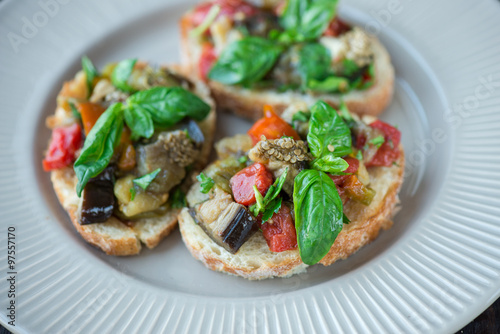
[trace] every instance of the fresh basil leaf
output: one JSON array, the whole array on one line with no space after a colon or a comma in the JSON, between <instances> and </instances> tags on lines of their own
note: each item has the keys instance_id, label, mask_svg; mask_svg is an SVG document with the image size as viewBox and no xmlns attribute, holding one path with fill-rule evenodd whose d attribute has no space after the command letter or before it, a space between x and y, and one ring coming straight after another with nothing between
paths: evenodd
<instances>
[{"instance_id":1,"label":"fresh basil leaf","mask_svg":"<svg viewBox=\"0 0 500 334\"><path fill-rule=\"evenodd\" d=\"M299 111L295 113L292 118L292 122L298 121L301 122L308 122L310 118L311 114L309 111L303 112L304 111Z\"/></svg>"},{"instance_id":2,"label":"fresh basil leaf","mask_svg":"<svg viewBox=\"0 0 500 334\"><path fill-rule=\"evenodd\" d=\"M307 84L312 80L322 81L327 75L331 68L331 59L330 52L322 45L318 43L307 43L299 51L299 59L298 70L305 88L307 88Z\"/></svg>"},{"instance_id":3,"label":"fresh basil leaf","mask_svg":"<svg viewBox=\"0 0 500 334\"><path fill-rule=\"evenodd\" d=\"M256 199L256 203L252 210L255 216L256 216L261 212L265 210L265 206L264 199L262 195L256 186L255 184L253 187L255 199Z\"/></svg>"},{"instance_id":4,"label":"fresh basil leaf","mask_svg":"<svg viewBox=\"0 0 500 334\"><path fill-rule=\"evenodd\" d=\"M309 124L309 132L307 136L307 141L312 155L316 158L321 158L329 154L340 157L350 154L352 151L352 147L351 134L350 130L342 119L332 107L323 101L319 101L311 107L311 118ZM333 146L333 152L329 149L329 145Z\"/></svg>"},{"instance_id":5,"label":"fresh basil leaf","mask_svg":"<svg viewBox=\"0 0 500 334\"><path fill-rule=\"evenodd\" d=\"M80 121L82 120L81 114L78 110L74 103L72 102L68 102L72 113L73 117Z\"/></svg>"},{"instance_id":6,"label":"fresh basil leaf","mask_svg":"<svg viewBox=\"0 0 500 334\"><path fill-rule=\"evenodd\" d=\"M329 76L323 80L312 79L307 82L307 89L308 87L311 91L329 93L340 92L344 93L350 90L350 85L348 79L341 77L333 76Z\"/></svg>"},{"instance_id":7,"label":"fresh basil leaf","mask_svg":"<svg viewBox=\"0 0 500 334\"><path fill-rule=\"evenodd\" d=\"M87 98L91 96L92 92L93 82L96 77L98 77L99 74L97 70L91 61L87 56L83 56L81 60L81 62L82 68L86 76L87 92Z\"/></svg>"},{"instance_id":8,"label":"fresh basil leaf","mask_svg":"<svg viewBox=\"0 0 500 334\"><path fill-rule=\"evenodd\" d=\"M274 42L260 37L248 37L232 43L223 51L218 60L209 73L209 78L227 85L233 85L238 84L249 85L258 81L266 75L276 62L279 56L283 50L281 46Z\"/></svg>"},{"instance_id":9,"label":"fresh basil leaf","mask_svg":"<svg viewBox=\"0 0 500 334\"><path fill-rule=\"evenodd\" d=\"M166 127L174 125L186 117L190 117L197 121L201 121L207 116L210 111L210 106L194 94L180 87L153 87L153 88L135 93L127 99L128 108L134 109L138 108L149 113L154 123L159 126Z\"/></svg>"},{"instance_id":10,"label":"fresh basil leaf","mask_svg":"<svg viewBox=\"0 0 500 334\"><path fill-rule=\"evenodd\" d=\"M197 179L200 183L200 191L205 194L206 194L211 190L215 183L213 179L207 176L203 173L201 173L196 177Z\"/></svg>"},{"instance_id":11,"label":"fresh basil leaf","mask_svg":"<svg viewBox=\"0 0 500 334\"><path fill-rule=\"evenodd\" d=\"M356 155L356 159L361 161L363 158L362 150L358 150L357 154Z\"/></svg>"},{"instance_id":12,"label":"fresh basil leaf","mask_svg":"<svg viewBox=\"0 0 500 334\"><path fill-rule=\"evenodd\" d=\"M147 188L156 177L161 171L161 168L158 168L152 172L144 175L140 177L133 180L133 183L138 186L142 188L144 190L148 189Z\"/></svg>"},{"instance_id":13,"label":"fresh basil leaf","mask_svg":"<svg viewBox=\"0 0 500 334\"><path fill-rule=\"evenodd\" d=\"M130 93L136 91L128 84L128 80L132 73L137 60L138 59L127 59L118 63L114 69L111 75L111 80L113 85L117 88L125 92Z\"/></svg>"},{"instance_id":14,"label":"fresh basil leaf","mask_svg":"<svg viewBox=\"0 0 500 334\"><path fill-rule=\"evenodd\" d=\"M341 230L343 225L343 208L341 199L338 193L334 182L324 172L306 169L300 172L294 181L294 190L293 197L298 246L300 255L303 262L309 265L316 264L327 254Z\"/></svg>"},{"instance_id":15,"label":"fresh basil leaf","mask_svg":"<svg viewBox=\"0 0 500 334\"><path fill-rule=\"evenodd\" d=\"M282 204L282 199L283 198L279 197L270 202L264 212L262 216L262 223L264 223L271 219L274 214L279 212L280 209Z\"/></svg>"},{"instance_id":16,"label":"fresh basil leaf","mask_svg":"<svg viewBox=\"0 0 500 334\"><path fill-rule=\"evenodd\" d=\"M322 157L323 158L315 159L310 166L314 169L329 173L339 173L344 171L350 166L345 160L340 157L336 157L331 154L329 154Z\"/></svg>"},{"instance_id":17,"label":"fresh basil leaf","mask_svg":"<svg viewBox=\"0 0 500 334\"><path fill-rule=\"evenodd\" d=\"M356 74L361 70L357 64L353 60L349 59L344 59L342 63L343 63L343 75L350 77Z\"/></svg>"},{"instance_id":18,"label":"fresh basil leaf","mask_svg":"<svg viewBox=\"0 0 500 334\"><path fill-rule=\"evenodd\" d=\"M78 180L77 187L77 194L80 197L83 190L89 179L96 176L104 170L108 165L114 153L115 148L119 142L123 128L123 105L120 103L115 103L109 107L99 118L86 137L81 153L74 165L74 169Z\"/></svg>"},{"instance_id":19,"label":"fresh basil leaf","mask_svg":"<svg viewBox=\"0 0 500 334\"><path fill-rule=\"evenodd\" d=\"M298 28L298 32L307 39L315 39L321 36L328 26L334 17L336 12L336 8L338 0L312 0L305 13L301 13L301 22Z\"/></svg>"},{"instance_id":20,"label":"fresh basil leaf","mask_svg":"<svg viewBox=\"0 0 500 334\"><path fill-rule=\"evenodd\" d=\"M342 100L339 107L340 114L347 126L351 129L356 125L356 121L355 121L347 107L347 106L343 100Z\"/></svg>"},{"instance_id":21,"label":"fresh basil leaf","mask_svg":"<svg viewBox=\"0 0 500 334\"><path fill-rule=\"evenodd\" d=\"M322 35L334 17L336 12L336 8L338 0L289 0L280 18L280 24L291 36L295 35L295 41L301 41L307 39L315 39Z\"/></svg>"},{"instance_id":22,"label":"fresh basil leaf","mask_svg":"<svg viewBox=\"0 0 500 334\"><path fill-rule=\"evenodd\" d=\"M369 143L379 148L382 146L385 141L385 137L380 135L372 139L367 143Z\"/></svg>"},{"instance_id":23,"label":"fresh basil leaf","mask_svg":"<svg viewBox=\"0 0 500 334\"><path fill-rule=\"evenodd\" d=\"M344 214L343 215L343 224L349 224L351 222L349 218Z\"/></svg>"},{"instance_id":24,"label":"fresh basil leaf","mask_svg":"<svg viewBox=\"0 0 500 334\"><path fill-rule=\"evenodd\" d=\"M176 188L172 193L170 199L171 203L171 207L176 209L186 207L187 205L186 197L184 193L180 188Z\"/></svg>"},{"instance_id":25,"label":"fresh basil leaf","mask_svg":"<svg viewBox=\"0 0 500 334\"><path fill-rule=\"evenodd\" d=\"M131 139L134 141L142 137L147 138L151 138L154 132L154 127L152 119L150 115L147 111L143 109L139 106L136 106L132 108L126 108L124 111L124 116L125 122L131 131Z\"/></svg>"},{"instance_id":26,"label":"fresh basil leaf","mask_svg":"<svg viewBox=\"0 0 500 334\"><path fill-rule=\"evenodd\" d=\"M245 156L240 156L242 157L238 158L238 162L242 164L246 163L248 160L249 159Z\"/></svg>"}]
</instances>

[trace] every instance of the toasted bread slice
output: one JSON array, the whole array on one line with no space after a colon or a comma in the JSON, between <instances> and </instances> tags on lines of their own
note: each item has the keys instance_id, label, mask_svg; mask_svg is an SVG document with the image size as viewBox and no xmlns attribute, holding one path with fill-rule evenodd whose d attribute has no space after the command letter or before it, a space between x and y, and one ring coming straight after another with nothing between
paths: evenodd
<instances>
[{"instance_id":1,"label":"toasted bread slice","mask_svg":"<svg viewBox=\"0 0 500 334\"><path fill-rule=\"evenodd\" d=\"M177 226L177 219L180 209L172 209L162 216L132 221L122 221L113 215L107 222L85 225L80 225L78 220L82 199L77 196L76 191L77 178L72 167L51 171L51 180L60 203L68 213L75 228L85 241L100 248L109 255L125 256L139 254L143 243L148 248L153 248ZM207 86L200 81L190 78L195 85L194 92L212 107L209 114L199 125L205 137L200 156L195 166L195 170L200 170L207 162L211 151L216 123L216 117L215 106ZM75 121L70 114L59 106L54 116L48 118L47 122L50 127L70 124ZM81 76L77 75L71 83L80 84ZM170 67L173 71L179 73L178 67ZM192 174L188 174L185 178L190 178Z\"/></svg>"},{"instance_id":2,"label":"toasted bread slice","mask_svg":"<svg viewBox=\"0 0 500 334\"><path fill-rule=\"evenodd\" d=\"M383 112L393 99L395 73L389 53L375 36L370 36L372 48L374 52L375 76L375 83L367 90L355 90L343 95L337 94L311 94L296 92L279 92L274 89L250 89L237 86L228 86L212 80L207 81L219 109L229 111L246 118L256 120L261 117L264 104L271 105L278 114L282 113L288 106L296 102L304 102L310 106L319 100L323 100L336 108L340 106L341 97L351 112L361 115L371 115L376 116ZM190 37L189 33L192 28L189 18L186 14L180 21L182 63L192 73L199 73L198 62L201 52L201 46L196 38Z\"/></svg>"},{"instance_id":3,"label":"toasted bread slice","mask_svg":"<svg viewBox=\"0 0 500 334\"><path fill-rule=\"evenodd\" d=\"M193 220L187 209L183 209L179 216L179 225L183 240L192 255L203 263L210 269L240 276L248 279L255 280L277 277L287 277L305 271L307 265L302 262L298 250L293 250L276 253L271 252L261 232L254 234L239 250L236 254L231 254L212 240ZM371 183L370 187L376 191L376 196L368 207L350 200L344 207L344 211L351 222L344 226L327 255L319 262L325 266L330 265L340 259L345 259L363 246L376 238L381 229L389 229L392 225L392 217L397 212L398 193L403 181L404 165L404 153L401 145L399 162L390 167L375 167L369 169ZM200 187L196 183L193 187Z\"/></svg>"}]
</instances>

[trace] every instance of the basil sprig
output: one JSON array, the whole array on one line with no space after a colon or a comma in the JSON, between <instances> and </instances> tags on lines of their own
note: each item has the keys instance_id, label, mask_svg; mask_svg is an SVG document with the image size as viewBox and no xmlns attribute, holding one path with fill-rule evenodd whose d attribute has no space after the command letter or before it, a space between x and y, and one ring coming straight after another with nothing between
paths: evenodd
<instances>
[{"instance_id":1,"label":"basil sprig","mask_svg":"<svg viewBox=\"0 0 500 334\"><path fill-rule=\"evenodd\" d=\"M86 76L87 92L87 97L90 97L92 92L93 82L96 77L98 77L99 74L96 68L93 64L91 60L86 56L82 56L81 62L82 68Z\"/></svg>"},{"instance_id":2,"label":"basil sprig","mask_svg":"<svg viewBox=\"0 0 500 334\"><path fill-rule=\"evenodd\" d=\"M257 216L261 213L263 213L262 221L263 223L267 221L271 218L273 214L278 212L281 207L282 198L276 198L280 193L287 176L288 172L288 166L280 176L269 188L265 196L263 198L255 185L254 187L254 191L257 202L248 208L254 214L252 215Z\"/></svg>"},{"instance_id":3,"label":"basil sprig","mask_svg":"<svg viewBox=\"0 0 500 334\"><path fill-rule=\"evenodd\" d=\"M123 114L122 109L123 105L120 103L115 103L108 108L99 118L86 137L83 148L80 155L74 165L74 170L78 179L76 192L80 197L83 189L89 180L99 174L108 166L115 149L119 142L123 128Z\"/></svg>"},{"instance_id":4,"label":"basil sprig","mask_svg":"<svg viewBox=\"0 0 500 334\"><path fill-rule=\"evenodd\" d=\"M307 140L312 155L316 158L312 163L312 167L319 170L331 173L336 173L341 172L347 169L348 165L341 157L352 153L352 146L351 133L349 128L343 120L332 107L323 101L320 101L311 107L311 117L309 123L309 131L307 136Z\"/></svg>"},{"instance_id":5,"label":"basil sprig","mask_svg":"<svg viewBox=\"0 0 500 334\"><path fill-rule=\"evenodd\" d=\"M133 71L134 67L136 63L137 59L127 59L118 63L114 69L111 75L111 80L113 85L117 88L125 92L130 93L135 91L133 87L128 84L128 80Z\"/></svg>"},{"instance_id":6,"label":"basil sprig","mask_svg":"<svg viewBox=\"0 0 500 334\"><path fill-rule=\"evenodd\" d=\"M288 0L287 4L280 18L280 23L285 30L286 35L290 36L297 41L311 40L320 37L336 14L336 8L338 0Z\"/></svg>"},{"instance_id":7,"label":"basil sprig","mask_svg":"<svg viewBox=\"0 0 500 334\"><path fill-rule=\"evenodd\" d=\"M299 51L299 60L298 69L301 76L303 88L308 88L310 80L323 80L331 70L331 61L332 63L330 52L322 45L318 43L307 43Z\"/></svg>"},{"instance_id":8,"label":"basil sprig","mask_svg":"<svg viewBox=\"0 0 500 334\"><path fill-rule=\"evenodd\" d=\"M284 48L273 41L259 37L246 37L244 39L231 43L222 53L214 66L209 73L208 77L213 80L229 85L241 84L246 85L250 85L262 79L269 70L273 67Z\"/></svg>"},{"instance_id":9,"label":"basil sprig","mask_svg":"<svg viewBox=\"0 0 500 334\"><path fill-rule=\"evenodd\" d=\"M300 255L303 262L309 265L317 264L329 251L335 240L342 228L344 220L343 208L341 199L338 193L334 182L329 178L327 174L321 171L311 169L307 169L300 172L294 181L294 188L293 197L298 246Z\"/></svg>"},{"instance_id":10,"label":"basil sprig","mask_svg":"<svg viewBox=\"0 0 500 334\"><path fill-rule=\"evenodd\" d=\"M90 178L97 176L108 165L121 136L125 122L132 132L132 139L135 140L141 137L149 138L153 135L155 126L166 127L174 125L187 116L199 121L203 120L210 111L211 107L194 94L179 87L155 87L148 90L138 92L130 96L126 101L126 107L121 103L116 103L110 106L99 118L87 136L81 154L74 164L74 169L78 179L77 190L78 197Z\"/></svg>"}]
</instances>

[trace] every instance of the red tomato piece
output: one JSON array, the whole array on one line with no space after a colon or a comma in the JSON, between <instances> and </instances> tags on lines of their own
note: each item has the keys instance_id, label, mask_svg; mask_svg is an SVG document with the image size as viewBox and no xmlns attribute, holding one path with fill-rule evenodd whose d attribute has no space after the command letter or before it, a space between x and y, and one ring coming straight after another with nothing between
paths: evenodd
<instances>
[{"instance_id":1,"label":"red tomato piece","mask_svg":"<svg viewBox=\"0 0 500 334\"><path fill-rule=\"evenodd\" d=\"M204 2L196 7L191 15L191 22L193 26L197 26L201 24L204 20L213 5L219 5L221 9L220 8L219 16L221 15L233 18L236 13L242 13L248 16L253 15L258 12L257 8L251 5L246 2L239 0L213 0L215 1Z\"/></svg>"},{"instance_id":2,"label":"red tomato piece","mask_svg":"<svg viewBox=\"0 0 500 334\"><path fill-rule=\"evenodd\" d=\"M338 18L339 17L335 17L330 23L324 33L324 36L328 36L337 37L341 35L350 30L351 30L351 26Z\"/></svg>"},{"instance_id":3,"label":"red tomato piece","mask_svg":"<svg viewBox=\"0 0 500 334\"><path fill-rule=\"evenodd\" d=\"M401 132L394 127L384 122L378 120L370 124L371 127L380 130L384 133L384 137L385 141L377 151L373 158L366 165L367 167L376 166L384 166L388 167L398 160L400 153L398 146L399 146L401 138Z\"/></svg>"},{"instance_id":4,"label":"red tomato piece","mask_svg":"<svg viewBox=\"0 0 500 334\"><path fill-rule=\"evenodd\" d=\"M255 163L252 165L245 168L233 176L230 180L230 186L232 190L233 196L236 202L243 205L248 206L256 203L255 193L253 187L255 185L262 196L265 196L266 192L273 182L273 177L270 171L262 163Z\"/></svg>"},{"instance_id":5,"label":"red tomato piece","mask_svg":"<svg viewBox=\"0 0 500 334\"><path fill-rule=\"evenodd\" d=\"M217 57L214 46L210 43L209 44L208 42L203 44L201 53L198 65L199 73L202 79L206 81L208 76L208 74L213 66L217 59Z\"/></svg>"},{"instance_id":6,"label":"red tomato piece","mask_svg":"<svg viewBox=\"0 0 500 334\"><path fill-rule=\"evenodd\" d=\"M254 144L254 145L261 140L261 136L264 135L268 139L278 139L284 136L292 137L296 140L300 140L300 137L294 129L290 125L277 115L276 115L271 106L265 104L264 109L264 117L257 121L247 133L251 138Z\"/></svg>"},{"instance_id":7,"label":"red tomato piece","mask_svg":"<svg viewBox=\"0 0 500 334\"><path fill-rule=\"evenodd\" d=\"M52 133L51 141L45 158L42 163L45 171L49 171L69 166L75 159L75 152L82 146L82 131L79 124L73 124L73 125L66 127L55 128Z\"/></svg>"},{"instance_id":8,"label":"red tomato piece","mask_svg":"<svg viewBox=\"0 0 500 334\"><path fill-rule=\"evenodd\" d=\"M265 238L269 248L273 252L280 252L289 250L293 250L297 248L297 237L294 222L292 218L291 212L289 207L285 205L282 205L279 211L272 216L272 225L268 222L264 223L261 227L264 237Z\"/></svg>"},{"instance_id":9,"label":"red tomato piece","mask_svg":"<svg viewBox=\"0 0 500 334\"><path fill-rule=\"evenodd\" d=\"M345 157L344 159L349 165L349 167L343 172L345 173L349 173L353 174L356 173L359 167L359 162L360 161L355 158L351 157ZM328 174L328 175L334 182L337 186L342 186L344 182L350 175L332 175Z\"/></svg>"}]
</instances>

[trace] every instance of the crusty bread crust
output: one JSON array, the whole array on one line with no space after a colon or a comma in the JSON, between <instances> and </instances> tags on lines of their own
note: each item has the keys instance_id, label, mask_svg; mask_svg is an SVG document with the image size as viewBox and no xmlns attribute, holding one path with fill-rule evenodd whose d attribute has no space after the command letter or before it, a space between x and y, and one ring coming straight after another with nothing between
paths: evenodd
<instances>
[{"instance_id":1,"label":"crusty bread crust","mask_svg":"<svg viewBox=\"0 0 500 334\"><path fill-rule=\"evenodd\" d=\"M72 167L51 171L51 180L55 191L60 203L68 213L72 224L85 241L100 248L108 255L125 256L138 254L142 247L141 243L152 249L177 226L177 217L181 209L172 209L164 215L157 217L124 222L113 216L107 221L103 223L84 225L80 225L78 221L81 200L76 193L77 178ZM196 168L201 170L208 161L212 146L216 123L216 117L215 106L207 86L198 80L190 78L195 85L195 92L212 107L206 119L199 123L201 129L205 135L205 139ZM65 114L59 109L56 113L57 120L51 120L52 123L63 124L67 122L72 122L71 119L64 120ZM178 68L172 67L178 72Z\"/></svg>"},{"instance_id":2,"label":"crusty bread crust","mask_svg":"<svg viewBox=\"0 0 500 334\"><path fill-rule=\"evenodd\" d=\"M337 109L342 98L351 112L361 115L370 115L377 116L389 105L392 100L394 88L394 70L389 53L375 36L370 36L374 52L375 70L375 83L371 88L361 91L353 91L343 95L337 94L321 94L315 95L292 92L286 92L280 93L272 89L251 90L237 86L227 86L215 81L207 80L219 109L229 111L246 118L256 120L262 117L262 111L265 104L271 105L279 115L290 105L297 102L305 102L310 106L319 100L323 100ZM198 62L200 55L200 46L196 39L190 38L189 33L191 26L188 15L187 13L180 19L181 43L181 58L184 66L191 72L199 75Z\"/></svg>"},{"instance_id":3,"label":"crusty bread crust","mask_svg":"<svg viewBox=\"0 0 500 334\"><path fill-rule=\"evenodd\" d=\"M187 209L183 209L179 217L179 225L183 240L192 255L210 269L240 276L252 280L280 277L287 277L303 271L308 267L301 260L298 250L275 253L270 251L261 232L256 232L240 249L235 255L231 254L211 240L201 228L197 225L189 214ZM371 182L371 186L377 193L371 205L367 207L351 201L346 204L344 210L347 216L351 219L351 223L344 226L329 252L319 263L329 265L340 259L344 259L353 254L360 248L376 238L381 228L386 229L392 227L392 217L397 212L398 193L403 181L404 165L404 152L400 145L401 154L397 164L390 167L376 167L369 170Z\"/></svg>"}]
</instances>

